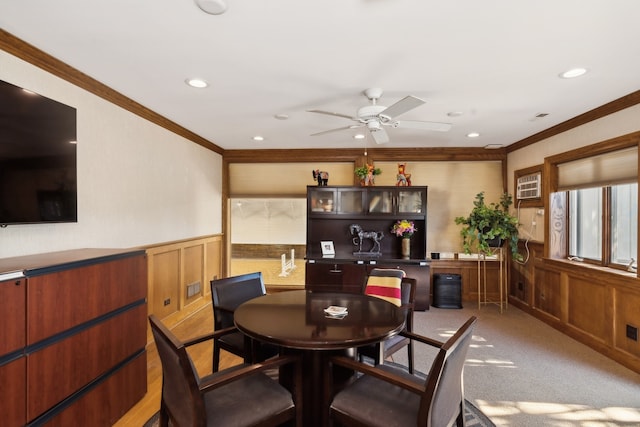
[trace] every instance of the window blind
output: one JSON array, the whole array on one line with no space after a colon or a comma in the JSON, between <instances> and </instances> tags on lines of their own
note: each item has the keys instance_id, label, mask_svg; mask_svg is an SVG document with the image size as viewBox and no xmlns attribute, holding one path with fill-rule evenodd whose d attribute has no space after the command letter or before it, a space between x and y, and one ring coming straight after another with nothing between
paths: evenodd
<instances>
[{"instance_id":1,"label":"window blind","mask_svg":"<svg viewBox=\"0 0 640 427\"><path fill-rule=\"evenodd\" d=\"M614 151L603 154L564 163L558 165L558 190L563 191L581 188L594 187L601 187L607 185L638 182L638 147L633 147L625 149Z\"/></svg>"}]
</instances>

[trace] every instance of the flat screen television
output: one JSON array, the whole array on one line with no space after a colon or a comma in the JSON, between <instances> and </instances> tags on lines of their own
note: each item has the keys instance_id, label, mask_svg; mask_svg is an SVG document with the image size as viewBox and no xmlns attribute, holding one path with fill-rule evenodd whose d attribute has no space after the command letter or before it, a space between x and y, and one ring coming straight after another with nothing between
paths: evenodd
<instances>
[{"instance_id":1,"label":"flat screen television","mask_svg":"<svg viewBox=\"0 0 640 427\"><path fill-rule=\"evenodd\" d=\"M0 228L12 224L25 224L63 222L77 222L76 120L76 109L6 82L0 80Z\"/></svg>"}]
</instances>

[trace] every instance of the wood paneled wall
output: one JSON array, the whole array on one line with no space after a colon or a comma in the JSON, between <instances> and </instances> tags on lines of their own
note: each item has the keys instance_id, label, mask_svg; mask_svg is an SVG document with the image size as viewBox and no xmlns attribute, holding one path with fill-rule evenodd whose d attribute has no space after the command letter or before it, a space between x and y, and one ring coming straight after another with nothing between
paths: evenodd
<instances>
[{"instance_id":1,"label":"wood paneled wall","mask_svg":"<svg viewBox=\"0 0 640 427\"><path fill-rule=\"evenodd\" d=\"M149 314L155 314L170 325L175 323L210 302L210 288L209 283L212 279L222 277L222 235L215 235L180 241L161 244L146 248L148 263L148 302ZM199 290L189 295L189 287L199 284Z\"/></svg>"},{"instance_id":2,"label":"wood paneled wall","mask_svg":"<svg viewBox=\"0 0 640 427\"><path fill-rule=\"evenodd\" d=\"M640 342L626 336L627 325L640 329L640 290L636 274L621 271L617 272L566 260L544 259L542 243L529 243L531 256L526 264L511 263L510 302L568 335L635 371L640 373Z\"/></svg>"}]
</instances>

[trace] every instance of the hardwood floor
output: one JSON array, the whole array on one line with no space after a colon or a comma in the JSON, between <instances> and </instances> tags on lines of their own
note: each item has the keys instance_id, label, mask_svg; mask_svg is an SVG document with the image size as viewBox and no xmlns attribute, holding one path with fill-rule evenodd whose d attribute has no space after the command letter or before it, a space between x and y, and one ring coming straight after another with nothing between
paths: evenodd
<instances>
[{"instance_id":1,"label":"hardwood floor","mask_svg":"<svg viewBox=\"0 0 640 427\"><path fill-rule=\"evenodd\" d=\"M147 420L159 410L162 381L162 372L160 360L153 341L147 344L147 395L118 421L113 425L117 427L128 427L143 426ZM171 328L178 338L184 339L208 333L213 330L212 309L209 303L198 311L178 324ZM212 366L212 343L209 341L190 347L188 351L200 375L205 375L211 372ZM241 363L242 359L224 351L221 352L220 368L223 369Z\"/></svg>"}]
</instances>

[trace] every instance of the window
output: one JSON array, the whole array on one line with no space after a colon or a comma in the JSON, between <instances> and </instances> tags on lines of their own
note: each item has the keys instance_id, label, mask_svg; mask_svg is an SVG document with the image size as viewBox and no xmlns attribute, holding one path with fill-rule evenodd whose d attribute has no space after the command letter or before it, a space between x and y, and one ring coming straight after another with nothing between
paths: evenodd
<instances>
[{"instance_id":1,"label":"window","mask_svg":"<svg viewBox=\"0 0 640 427\"><path fill-rule=\"evenodd\" d=\"M637 230L638 220L637 211L638 203L637 199L638 189L637 183L634 184L622 185L612 187L611 200L611 262L617 264L629 265L633 260L637 260Z\"/></svg>"},{"instance_id":2,"label":"window","mask_svg":"<svg viewBox=\"0 0 640 427\"><path fill-rule=\"evenodd\" d=\"M602 190L598 188L584 189L569 191L569 227L570 233L569 246L569 252L570 256L576 256L582 258L597 260L601 260L602 246Z\"/></svg>"},{"instance_id":3,"label":"window","mask_svg":"<svg viewBox=\"0 0 640 427\"><path fill-rule=\"evenodd\" d=\"M637 259L637 198L638 190L637 183L606 186L604 187L569 190L569 255L605 265L621 268L625 268Z\"/></svg>"},{"instance_id":4,"label":"window","mask_svg":"<svg viewBox=\"0 0 640 427\"><path fill-rule=\"evenodd\" d=\"M626 135L545 158L544 169L549 171L549 230L548 253L550 257L559 259L578 258L592 264L625 270L635 271L632 267L636 267L638 231L637 227L638 189L638 147L640 143L640 133L631 135Z\"/></svg>"}]
</instances>

